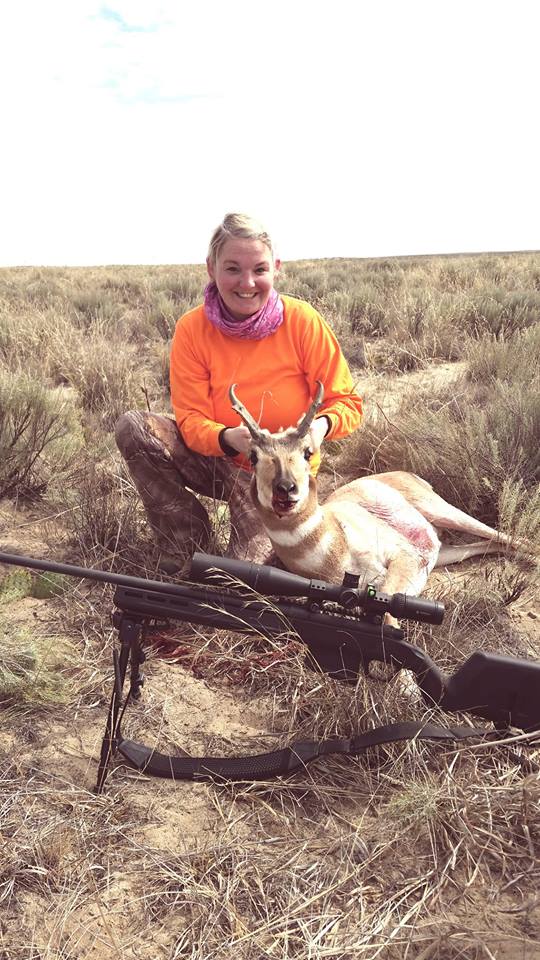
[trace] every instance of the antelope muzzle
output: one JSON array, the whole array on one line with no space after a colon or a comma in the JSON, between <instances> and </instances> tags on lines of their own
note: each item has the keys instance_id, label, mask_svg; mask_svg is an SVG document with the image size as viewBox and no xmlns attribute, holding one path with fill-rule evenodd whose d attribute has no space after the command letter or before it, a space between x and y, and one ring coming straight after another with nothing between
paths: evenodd
<instances>
[{"instance_id":1,"label":"antelope muzzle","mask_svg":"<svg viewBox=\"0 0 540 960\"><path fill-rule=\"evenodd\" d=\"M297 504L299 500L299 491L298 486L294 478L281 476L273 481L272 486L272 507L276 513L281 514L291 512Z\"/></svg>"}]
</instances>

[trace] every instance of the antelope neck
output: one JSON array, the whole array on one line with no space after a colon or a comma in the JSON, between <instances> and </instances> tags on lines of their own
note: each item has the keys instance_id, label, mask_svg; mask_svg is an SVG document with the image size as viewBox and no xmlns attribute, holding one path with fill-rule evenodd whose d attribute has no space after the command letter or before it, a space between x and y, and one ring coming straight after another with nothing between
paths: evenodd
<instances>
[{"instance_id":1,"label":"antelope neck","mask_svg":"<svg viewBox=\"0 0 540 960\"><path fill-rule=\"evenodd\" d=\"M299 551L303 552L305 548L312 548L318 545L326 525L322 509L317 498L316 481L310 477L310 486L308 496L301 509L293 514L288 513L280 516L272 510L263 507L257 495L256 482L255 477L252 484L252 495L268 535L278 555L284 562Z\"/></svg>"}]
</instances>

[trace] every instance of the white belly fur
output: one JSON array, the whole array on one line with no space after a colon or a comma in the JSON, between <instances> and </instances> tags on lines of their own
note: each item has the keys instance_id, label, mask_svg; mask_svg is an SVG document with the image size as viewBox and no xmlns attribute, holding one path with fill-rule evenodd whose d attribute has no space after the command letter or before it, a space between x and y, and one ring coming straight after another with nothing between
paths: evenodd
<instances>
[{"instance_id":1,"label":"white belly fur","mask_svg":"<svg viewBox=\"0 0 540 960\"><path fill-rule=\"evenodd\" d=\"M360 584L372 583L376 586L380 586L384 580L389 563L395 555L397 550L412 554L412 547L405 538L372 515L364 508L352 502L342 501L328 506L333 515L343 530L347 540L349 551L339 575L340 580L345 572L350 572L360 577Z\"/></svg>"}]
</instances>

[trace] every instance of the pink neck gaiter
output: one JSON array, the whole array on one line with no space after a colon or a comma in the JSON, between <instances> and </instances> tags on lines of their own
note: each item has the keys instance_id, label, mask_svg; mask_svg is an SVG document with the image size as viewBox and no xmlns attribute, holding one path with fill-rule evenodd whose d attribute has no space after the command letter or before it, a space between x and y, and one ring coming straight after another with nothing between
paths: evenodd
<instances>
[{"instance_id":1,"label":"pink neck gaiter","mask_svg":"<svg viewBox=\"0 0 540 960\"><path fill-rule=\"evenodd\" d=\"M256 313L243 319L236 319L227 308L219 293L216 284L212 281L206 286L204 294L204 305L207 316L211 323L224 334L235 338L259 340L275 332L283 321L283 303L276 290L272 288L267 302L263 308Z\"/></svg>"}]
</instances>

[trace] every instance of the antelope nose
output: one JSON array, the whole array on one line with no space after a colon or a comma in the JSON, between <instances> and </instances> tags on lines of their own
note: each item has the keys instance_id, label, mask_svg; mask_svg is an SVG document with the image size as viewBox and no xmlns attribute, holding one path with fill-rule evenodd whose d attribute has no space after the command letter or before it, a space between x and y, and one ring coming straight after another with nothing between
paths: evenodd
<instances>
[{"instance_id":1,"label":"antelope nose","mask_svg":"<svg viewBox=\"0 0 540 960\"><path fill-rule=\"evenodd\" d=\"M297 492L297 487L294 481L286 480L281 480L276 483L275 487L276 493L282 496L289 496Z\"/></svg>"}]
</instances>

